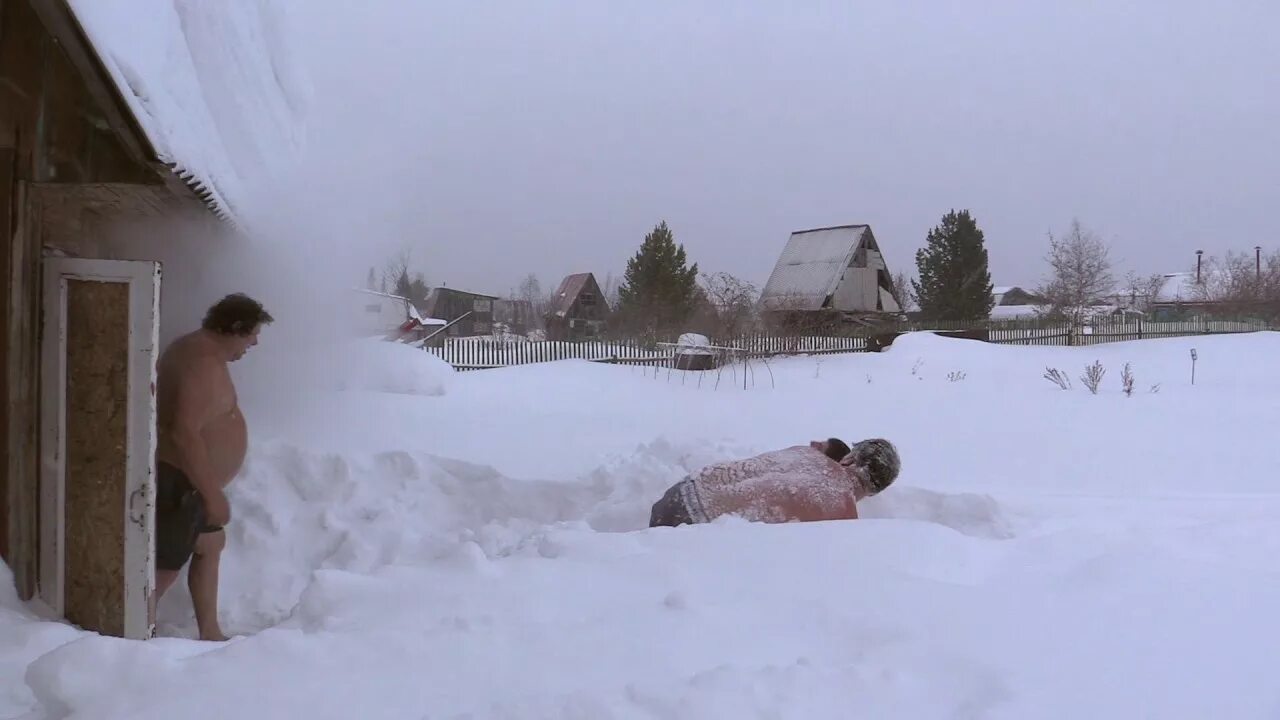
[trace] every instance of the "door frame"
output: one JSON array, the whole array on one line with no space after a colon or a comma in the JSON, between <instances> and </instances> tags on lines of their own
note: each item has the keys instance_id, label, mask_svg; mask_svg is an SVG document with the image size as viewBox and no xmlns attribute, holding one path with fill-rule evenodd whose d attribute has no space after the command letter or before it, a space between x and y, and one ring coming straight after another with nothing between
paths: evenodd
<instances>
[{"instance_id":1,"label":"door frame","mask_svg":"<svg viewBox=\"0 0 1280 720\"><path fill-rule=\"evenodd\" d=\"M152 598L155 585L154 567L156 414L155 382L159 343L159 308L161 269L159 262L47 257L43 259L40 422L39 560L37 597L50 613L62 618L65 610L66 451L65 442L66 402L67 294L69 280L126 283L129 287L129 348L126 432L126 496L120 505L124 516L124 638L150 639L155 628Z\"/></svg>"}]
</instances>

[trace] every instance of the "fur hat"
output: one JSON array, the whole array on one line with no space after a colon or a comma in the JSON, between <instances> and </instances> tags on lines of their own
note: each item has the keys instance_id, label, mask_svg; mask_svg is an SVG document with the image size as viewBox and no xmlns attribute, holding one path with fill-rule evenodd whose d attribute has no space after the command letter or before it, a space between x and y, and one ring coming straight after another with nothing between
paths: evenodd
<instances>
[{"instance_id":1,"label":"fur hat","mask_svg":"<svg viewBox=\"0 0 1280 720\"><path fill-rule=\"evenodd\" d=\"M900 457L894 445L887 440L878 438L859 441L853 445L843 464L865 468L872 496L881 492L894 482L900 471Z\"/></svg>"}]
</instances>

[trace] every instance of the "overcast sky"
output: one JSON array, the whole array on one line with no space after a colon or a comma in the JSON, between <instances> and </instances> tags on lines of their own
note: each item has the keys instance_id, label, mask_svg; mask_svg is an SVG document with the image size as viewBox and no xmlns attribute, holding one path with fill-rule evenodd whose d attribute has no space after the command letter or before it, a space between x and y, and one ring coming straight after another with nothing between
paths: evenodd
<instances>
[{"instance_id":1,"label":"overcast sky","mask_svg":"<svg viewBox=\"0 0 1280 720\"><path fill-rule=\"evenodd\" d=\"M1179 1L785 2L436 2L400 0L360 3L307 0L297 28L315 94L310 152L324 154L349 181L355 210L379 215L370 248L396 235L431 283L505 295L530 271L552 286L570 272L620 273L651 226L664 218L702 270L729 272L762 285L792 230L848 223L870 223L893 270L914 273L914 254L930 228L951 208L970 208L986 235L994 283L1034 285L1043 273L1048 231L1063 232L1075 216L1108 240L1120 271L1165 272L1193 267L1195 248L1212 254L1280 248L1275 216L1280 212L1280 4L1272 0Z\"/></svg>"}]
</instances>

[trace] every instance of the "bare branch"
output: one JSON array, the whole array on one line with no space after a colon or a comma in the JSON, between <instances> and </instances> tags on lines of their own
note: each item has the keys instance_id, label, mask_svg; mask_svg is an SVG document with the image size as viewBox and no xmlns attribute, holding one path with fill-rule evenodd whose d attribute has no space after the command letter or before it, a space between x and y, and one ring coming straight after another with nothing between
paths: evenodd
<instances>
[{"instance_id":1,"label":"bare branch","mask_svg":"<svg viewBox=\"0 0 1280 720\"><path fill-rule=\"evenodd\" d=\"M1073 221L1071 229L1065 238L1059 239L1050 234L1050 249L1047 257L1051 272L1050 280L1036 292L1044 299L1043 314L1066 317L1073 322L1082 322L1092 306L1102 304L1116 285L1112 274L1108 248L1096 234L1084 228L1078 221Z\"/></svg>"}]
</instances>

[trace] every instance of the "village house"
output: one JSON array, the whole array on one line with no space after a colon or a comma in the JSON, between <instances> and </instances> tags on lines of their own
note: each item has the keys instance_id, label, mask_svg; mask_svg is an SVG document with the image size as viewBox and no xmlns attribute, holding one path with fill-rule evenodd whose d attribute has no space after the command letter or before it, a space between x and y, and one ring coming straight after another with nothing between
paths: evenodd
<instances>
[{"instance_id":1,"label":"village house","mask_svg":"<svg viewBox=\"0 0 1280 720\"><path fill-rule=\"evenodd\" d=\"M189 29L204 40L196 48L177 17L160 16L141 26L118 21L124 5L89 0L0 0L0 228L5 245L0 264L7 285L0 329L4 337L3 422L6 436L0 461L0 555L12 570L18 595L86 629L129 638L150 638L154 627L153 589L155 408L154 385L162 313L167 312L160 262L163 244L181 239L164 233L145 242L122 243L142 227L182 228L184 237L226 237L238 231L236 209L243 196L229 141L203 135L219 125L214 116L233 124L244 109L209 107L191 64L212 54L236 52L236 38L219 35L231 26ZM246 60L236 65L237 96L253 100L256 78L272 88L271 68ZM258 136L262 146L288 147L288 140ZM170 58L168 66L146 65L155 56ZM164 267L193 276L196 268Z\"/></svg>"},{"instance_id":2,"label":"village house","mask_svg":"<svg viewBox=\"0 0 1280 720\"><path fill-rule=\"evenodd\" d=\"M592 272L567 275L552 297L545 322L548 340L575 341L600 337L605 331L610 309Z\"/></svg>"},{"instance_id":3,"label":"village house","mask_svg":"<svg viewBox=\"0 0 1280 720\"><path fill-rule=\"evenodd\" d=\"M437 287L430 291L423 308L427 316L443 320L449 324L445 334L452 337L466 337L492 334L494 318L494 303L500 298L496 296L469 292L447 287Z\"/></svg>"},{"instance_id":4,"label":"village house","mask_svg":"<svg viewBox=\"0 0 1280 720\"><path fill-rule=\"evenodd\" d=\"M349 319L350 328L355 334L365 337L380 337L401 342L419 342L435 336L446 324L445 320L423 316L410 299L402 296L361 288L354 288L355 304L354 311ZM440 341L444 340L441 333Z\"/></svg>"},{"instance_id":5,"label":"village house","mask_svg":"<svg viewBox=\"0 0 1280 720\"><path fill-rule=\"evenodd\" d=\"M871 228L867 225L847 225L792 232L761 294L760 307L767 324L774 325L817 320L871 323L899 316L902 310L895 298L892 276Z\"/></svg>"},{"instance_id":6,"label":"village house","mask_svg":"<svg viewBox=\"0 0 1280 720\"><path fill-rule=\"evenodd\" d=\"M995 286L992 290L994 304L990 316L994 320L1006 320L1030 318L1037 317L1042 298L1018 286Z\"/></svg>"}]
</instances>

